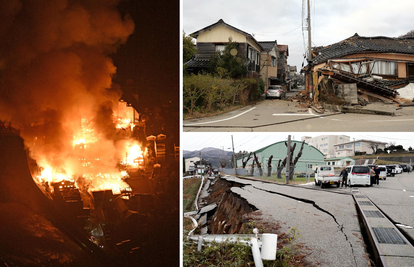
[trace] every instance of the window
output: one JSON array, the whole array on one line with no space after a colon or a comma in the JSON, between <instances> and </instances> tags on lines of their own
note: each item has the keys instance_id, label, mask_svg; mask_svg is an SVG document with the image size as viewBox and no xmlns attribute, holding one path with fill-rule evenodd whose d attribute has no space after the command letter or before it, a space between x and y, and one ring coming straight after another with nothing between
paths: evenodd
<instances>
[{"instance_id":1,"label":"window","mask_svg":"<svg viewBox=\"0 0 414 267\"><path fill-rule=\"evenodd\" d=\"M397 62L378 61L377 60L374 64L372 72L373 74L392 75L397 75Z\"/></svg>"},{"instance_id":2,"label":"window","mask_svg":"<svg viewBox=\"0 0 414 267\"><path fill-rule=\"evenodd\" d=\"M225 49L225 45L217 45L216 44L215 49L216 52L220 52L221 55Z\"/></svg>"},{"instance_id":3,"label":"window","mask_svg":"<svg viewBox=\"0 0 414 267\"><path fill-rule=\"evenodd\" d=\"M340 149L344 149L344 145L340 145L339 148Z\"/></svg>"},{"instance_id":4,"label":"window","mask_svg":"<svg viewBox=\"0 0 414 267\"><path fill-rule=\"evenodd\" d=\"M275 67L277 63L276 59L277 58L272 56L271 59L271 66L274 67Z\"/></svg>"},{"instance_id":5,"label":"window","mask_svg":"<svg viewBox=\"0 0 414 267\"><path fill-rule=\"evenodd\" d=\"M359 147L360 145L359 141L358 143L355 143L355 147Z\"/></svg>"},{"instance_id":6,"label":"window","mask_svg":"<svg viewBox=\"0 0 414 267\"><path fill-rule=\"evenodd\" d=\"M353 145L349 144L345 146L348 148L352 148L352 146Z\"/></svg>"},{"instance_id":7,"label":"window","mask_svg":"<svg viewBox=\"0 0 414 267\"><path fill-rule=\"evenodd\" d=\"M335 165L335 162L332 162L332 165Z\"/></svg>"},{"instance_id":8,"label":"window","mask_svg":"<svg viewBox=\"0 0 414 267\"><path fill-rule=\"evenodd\" d=\"M408 76L412 77L413 75L414 77L414 64L407 64L407 68L408 68L407 72Z\"/></svg>"}]
</instances>

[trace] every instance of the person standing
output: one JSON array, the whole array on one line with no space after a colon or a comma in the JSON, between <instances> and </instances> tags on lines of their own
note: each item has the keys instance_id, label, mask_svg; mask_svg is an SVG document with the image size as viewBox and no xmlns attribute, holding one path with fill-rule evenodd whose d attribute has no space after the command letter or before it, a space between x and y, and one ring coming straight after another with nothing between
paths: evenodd
<instances>
[{"instance_id":1,"label":"person standing","mask_svg":"<svg viewBox=\"0 0 414 267\"><path fill-rule=\"evenodd\" d=\"M374 169L374 167L372 167L370 171L370 186L372 186L374 184L375 180L376 173Z\"/></svg>"},{"instance_id":2,"label":"person standing","mask_svg":"<svg viewBox=\"0 0 414 267\"><path fill-rule=\"evenodd\" d=\"M373 183L377 183L375 184L379 185L379 180L380 168L379 170L378 166L376 166L375 171L375 182Z\"/></svg>"},{"instance_id":3,"label":"person standing","mask_svg":"<svg viewBox=\"0 0 414 267\"><path fill-rule=\"evenodd\" d=\"M342 175L342 183L341 187L342 189L345 183L345 189L347 186L348 172L347 172L345 167L343 167L343 169L340 174L341 177Z\"/></svg>"}]
</instances>

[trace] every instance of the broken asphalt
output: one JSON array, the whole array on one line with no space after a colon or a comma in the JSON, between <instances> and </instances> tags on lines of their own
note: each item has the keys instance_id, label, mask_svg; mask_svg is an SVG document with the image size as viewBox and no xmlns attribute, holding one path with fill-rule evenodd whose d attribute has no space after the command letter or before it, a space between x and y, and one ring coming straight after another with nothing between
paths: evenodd
<instances>
[{"instance_id":1,"label":"broken asphalt","mask_svg":"<svg viewBox=\"0 0 414 267\"><path fill-rule=\"evenodd\" d=\"M342 194L333 193L326 191L320 191L308 190L304 188L241 179L231 176L225 176L223 179L245 185L241 187L234 187L230 190L259 209L255 212L260 214L262 220L269 223L279 224L282 232L289 233L294 227L301 236L295 240L302 245L301 253L306 255L304 259L312 266L369 266L369 262L358 220L355 204L349 189L344 189Z\"/></svg>"}]
</instances>

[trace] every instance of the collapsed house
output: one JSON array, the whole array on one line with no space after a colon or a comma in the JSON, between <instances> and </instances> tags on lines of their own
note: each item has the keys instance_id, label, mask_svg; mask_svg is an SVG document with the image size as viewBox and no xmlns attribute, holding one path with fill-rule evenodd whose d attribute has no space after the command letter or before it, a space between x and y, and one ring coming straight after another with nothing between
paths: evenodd
<instances>
[{"instance_id":1,"label":"collapsed house","mask_svg":"<svg viewBox=\"0 0 414 267\"><path fill-rule=\"evenodd\" d=\"M364 105L373 101L382 101L386 103L393 103L411 102L414 97L414 37L397 38L383 37L363 37L357 34L340 42L323 47L316 47L312 49L312 59L303 70L306 75L306 85L305 94L312 103L322 102L334 104L360 104Z\"/></svg>"}]
</instances>

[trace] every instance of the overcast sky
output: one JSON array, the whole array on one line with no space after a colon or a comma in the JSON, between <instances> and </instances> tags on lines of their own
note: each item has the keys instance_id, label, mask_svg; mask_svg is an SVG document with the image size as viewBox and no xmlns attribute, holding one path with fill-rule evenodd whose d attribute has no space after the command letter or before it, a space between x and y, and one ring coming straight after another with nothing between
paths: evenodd
<instances>
[{"instance_id":1,"label":"overcast sky","mask_svg":"<svg viewBox=\"0 0 414 267\"><path fill-rule=\"evenodd\" d=\"M253 35L257 41L270 41L277 40L277 44L284 44L289 46L289 52L288 65L297 66L299 71L304 61L305 42L307 46L307 32L302 30L302 20L306 19L307 10L302 8L302 4L306 5L306 0L281 0L269 1L259 0L255 1L245 0L232 0L228 1L218 0L203 1L195 0L183 0L182 27L186 34L190 34L223 19L226 23ZM398 37L414 29L413 20L414 0L311 0L312 46L324 46L338 42L352 36L357 33L361 36L379 36ZM303 26L306 27L306 22L304 21Z\"/></svg>"},{"instance_id":2,"label":"overcast sky","mask_svg":"<svg viewBox=\"0 0 414 267\"><path fill-rule=\"evenodd\" d=\"M394 142L398 145L402 145L407 150L410 146L414 148L414 138L412 133L387 133L389 132L375 133L370 132L364 133L359 132L337 133L309 133L305 132L289 133L246 133L242 132L230 133L226 132L220 133L202 133L204 132L193 133L183 132L181 142L183 150L195 151L207 147L213 147L230 151L232 150L232 140L231 138L232 134L236 153L244 150L251 152L277 142L287 140L288 135L290 134L292 140L301 141L301 136L309 136L313 137L321 135L345 135L350 136L352 142L355 137L355 140L365 139L379 141L389 143Z\"/></svg>"}]
</instances>

